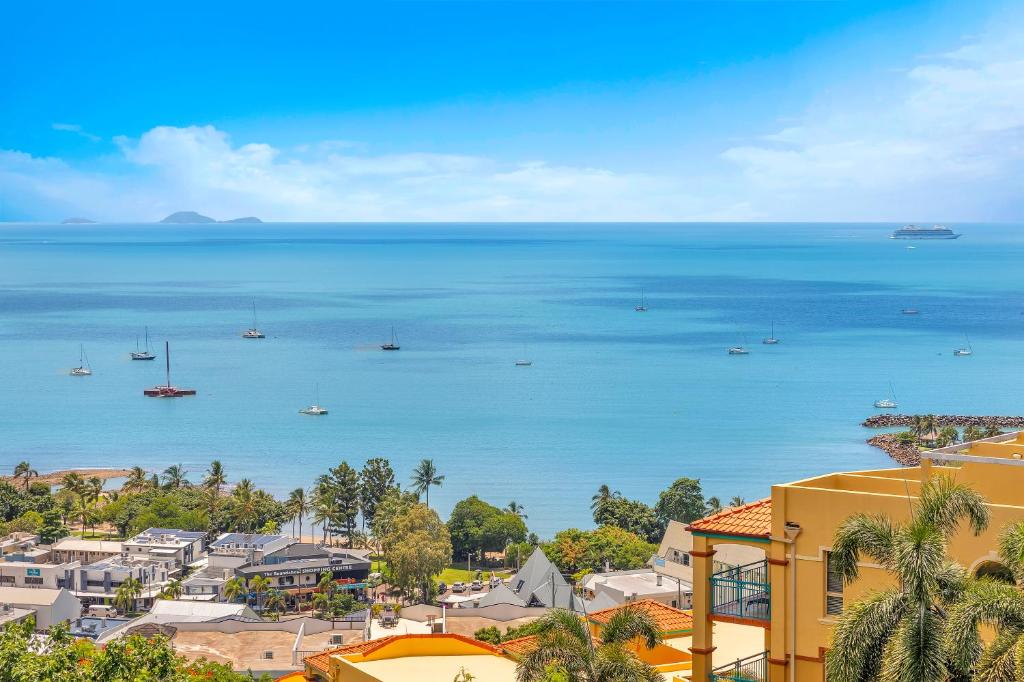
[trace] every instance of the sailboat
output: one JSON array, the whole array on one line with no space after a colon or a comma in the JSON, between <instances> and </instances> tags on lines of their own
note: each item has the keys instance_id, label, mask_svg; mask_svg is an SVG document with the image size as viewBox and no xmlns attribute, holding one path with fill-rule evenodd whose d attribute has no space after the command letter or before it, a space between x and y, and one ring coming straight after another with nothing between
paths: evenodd
<instances>
[{"instance_id":1,"label":"sailboat","mask_svg":"<svg viewBox=\"0 0 1024 682\"><path fill-rule=\"evenodd\" d=\"M145 329L145 350L139 350L138 335L136 338L136 344L137 348L135 352L130 353L131 359L141 361L154 360L156 356L149 351L148 328L147 326Z\"/></svg>"},{"instance_id":2,"label":"sailboat","mask_svg":"<svg viewBox=\"0 0 1024 682\"><path fill-rule=\"evenodd\" d=\"M526 355L526 351L525 344L523 344L523 353L520 359L516 360L514 364L519 367L525 367L532 366L532 361L528 359L525 359Z\"/></svg>"},{"instance_id":3,"label":"sailboat","mask_svg":"<svg viewBox=\"0 0 1024 682\"><path fill-rule=\"evenodd\" d=\"M890 397L874 401L874 407L885 409L895 409L899 407L895 397L894 389L890 381Z\"/></svg>"},{"instance_id":4,"label":"sailboat","mask_svg":"<svg viewBox=\"0 0 1024 682\"><path fill-rule=\"evenodd\" d=\"M170 379L170 360L169 343L165 341L166 377L167 385L159 385L149 389L144 389L144 395L148 397L173 398L187 396L192 396L196 395L196 389L179 388L172 385Z\"/></svg>"},{"instance_id":5,"label":"sailboat","mask_svg":"<svg viewBox=\"0 0 1024 682\"><path fill-rule=\"evenodd\" d=\"M640 312L646 312L648 309L646 305L644 292L642 289L641 294L641 300L639 304L635 307L635 311Z\"/></svg>"},{"instance_id":6,"label":"sailboat","mask_svg":"<svg viewBox=\"0 0 1024 682\"><path fill-rule=\"evenodd\" d=\"M257 323L255 303L254 300L252 304L253 318L253 326L241 334L243 338L252 339L262 339L266 336L257 328Z\"/></svg>"},{"instance_id":7,"label":"sailboat","mask_svg":"<svg viewBox=\"0 0 1024 682\"><path fill-rule=\"evenodd\" d=\"M962 347L954 350L953 355L956 356L969 356L973 354L973 349L969 341L969 337L965 333L965 339L967 344L966 347Z\"/></svg>"},{"instance_id":8,"label":"sailboat","mask_svg":"<svg viewBox=\"0 0 1024 682\"><path fill-rule=\"evenodd\" d=\"M328 410L319 404L319 394L318 383L315 388L315 400L312 405L299 411L298 413L313 416L320 416L328 414Z\"/></svg>"},{"instance_id":9,"label":"sailboat","mask_svg":"<svg viewBox=\"0 0 1024 682\"><path fill-rule=\"evenodd\" d=\"M79 366L70 370L69 374L72 376L88 376L93 375L86 355L84 352L84 346L80 345L80 362Z\"/></svg>"},{"instance_id":10,"label":"sailboat","mask_svg":"<svg viewBox=\"0 0 1024 682\"><path fill-rule=\"evenodd\" d=\"M396 351L400 350L400 346L396 339L394 327L392 325L391 332L391 341L381 345L380 348L385 351Z\"/></svg>"},{"instance_id":11,"label":"sailboat","mask_svg":"<svg viewBox=\"0 0 1024 682\"><path fill-rule=\"evenodd\" d=\"M762 343L766 345L774 345L779 343L779 339L775 338L774 333L774 320L771 323L771 333L769 337L762 339Z\"/></svg>"}]
</instances>

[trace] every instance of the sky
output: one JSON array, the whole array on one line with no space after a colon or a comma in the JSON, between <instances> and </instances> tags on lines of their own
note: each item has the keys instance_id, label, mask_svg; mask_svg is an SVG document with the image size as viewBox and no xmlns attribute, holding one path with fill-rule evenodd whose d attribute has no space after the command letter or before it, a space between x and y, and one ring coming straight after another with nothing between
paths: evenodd
<instances>
[{"instance_id":1,"label":"sky","mask_svg":"<svg viewBox=\"0 0 1024 682\"><path fill-rule=\"evenodd\" d=\"M177 210L195 210L221 220L250 215L276 221L1020 221L1024 203L1024 8L1006 1L834 0L601 1L477 0L287 3L253 2L98 3L4 3L0 12L0 221L56 221L75 215L106 222L155 221Z\"/></svg>"}]
</instances>

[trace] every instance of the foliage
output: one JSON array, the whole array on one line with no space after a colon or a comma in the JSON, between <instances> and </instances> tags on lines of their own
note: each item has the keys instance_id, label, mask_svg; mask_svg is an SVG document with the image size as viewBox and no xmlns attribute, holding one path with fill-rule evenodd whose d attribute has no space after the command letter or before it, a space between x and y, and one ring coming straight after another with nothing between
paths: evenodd
<instances>
[{"instance_id":1,"label":"foliage","mask_svg":"<svg viewBox=\"0 0 1024 682\"><path fill-rule=\"evenodd\" d=\"M0 521L10 521L16 518L26 511L27 507L27 501L22 492L6 481L0 481Z\"/></svg>"},{"instance_id":2,"label":"foliage","mask_svg":"<svg viewBox=\"0 0 1024 682\"><path fill-rule=\"evenodd\" d=\"M495 626L489 626L476 630L474 633L474 638L481 641L496 645L502 643L502 636L500 630Z\"/></svg>"},{"instance_id":3,"label":"foliage","mask_svg":"<svg viewBox=\"0 0 1024 682\"><path fill-rule=\"evenodd\" d=\"M600 502L593 512L594 522L601 526L609 525L621 528L637 535L651 542L657 542L663 533L663 529L654 509L640 501L627 499L621 496L609 498Z\"/></svg>"},{"instance_id":4,"label":"foliage","mask_svg":"<svg viewBox=\"0 0 1024 682\"><path fill-rule=\"evenodd\" d=\"M522 542L526 540L527 530L525 524L520 516L500 509L480 499L474 495L459 502L455 505L447 523L453 548L453 555L456 561L463 559L468 553L473 552L479 557L485 552L500 551L510 542Z\"/></svg>"},{"instance_id":5,"label":"foliage","mask_svg":"<svg viewBox=\"0 0 1024 682\"><path fill-rule=\"evenodd\" d=\"M690 523L704 516L707 511L699 479L682 477L677 479L665 490L660 493L658 501L655 506L655 512L664 529L671 520L683 523Z\"/></svg>"},{"instance_id":6,"label":"foliage","mask_svg":"<svg viewBox=\"0 0 1024 682\"><path fill-rule=\"evenodd\" d=\"M435 486L440 487L444 483L445 476L438 474L436 467L431 459L422 459L413 472L412 477L412 489L417 495L421 495L425 494L425 503L429 507L429 497L430 487Z\"/></svg>"},{"instance_id":7,"label":"foliage","mask_svg":"<svg viewBox=\"0 0 1024 682\"><path fill-rule=\"evenodd\" d=\"M594 571L603 571L606 561L610 568L617 570L633 569L642 567L656 550L656 546L629 532L614 526L603 526L593 531L584 531L577 529L570 529L557 533L553 541L542 545L542 549L551 561L556 564L563 573L575 573L583 569L590 569Z\"/></svg>"},{"instance_id":8,"label":"foliage","mask_svg":"<svg viewBox=\"0 0 1024 682\"><path fill-rule=\"evenodd\" d=\"M395 487L395 474L388 460L383 458L370 458L364 465L359 475L360 497L360 502L364 527L368 525L372 526L377 509L389 491Z\"/></svg>"},{"instance_id":9,"label":"foliage","mask_svg":"<svg viewBox=\"0 0 1024 682\"><path fill-rule=\"evenodd\" d=\"M59 512L54 508L52 508L42 513L42 523L38 531L41 544L51 544L59 539L68 535L68 528L63 524Z\"/></svg>"},{"instance_id":10,"label":"foliage","mask_svg":"<svg viewBox=\"0 0 1024 682\"><path fill-rule=\"evenodd\" d=\"M980 534L989 524L989 511L980 495L942 475L926 482L913 506L910 520L900 525L879 514L855 514L842 523L836 533L830 558L833 568L848 585L857 579L863 555L895 575L896 585L847 606L834 628L832 645L826 657L826 676L832 682L859 682L880 677L893 682L942 682L967 676L970 671L963 666L973 653L950 646L964 641L946 637L950 608L961 601L970 586L963 569L947 559L947 546L965 521L975 535Z\"/></svg>"},{"instance_id":11,"label":"foliage","mask_svg":"<svg viewBox=\"0 0 1024 682\"><path fill-rule=\"evenodd\" d=\"M411 593L415 587L420 586L424 593L429 593L432 583L431 577L443 570L452 554L452 547L449 532L436 513L424 504L417 503L400 512L391 520L389 532L380 539L384 555L388 563L394 584L405 594Z\"/></svg>"}]
</instances>

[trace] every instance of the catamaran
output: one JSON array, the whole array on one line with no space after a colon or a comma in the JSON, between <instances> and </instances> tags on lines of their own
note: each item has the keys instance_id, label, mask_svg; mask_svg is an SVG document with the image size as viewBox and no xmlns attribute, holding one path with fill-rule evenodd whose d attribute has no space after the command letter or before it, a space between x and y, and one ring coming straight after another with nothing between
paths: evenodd
<instances>
[{"instance_id":1,"label":"catamaran","mask_svg":"<svg viewBox=\"0 0 1024 682\"><path fill-rule=\"evenodd\" d=\"M173 398L187 396L192 396L196 395L196 390L176 387L171 384L170 377L170 360L169 343L165 341L166 379L166 385L159 385L149 389L144 389L144 395L148 397Z\"/></svg>"},{"instance_id":2,"label":"catamaran","mask_svg":"<svg viewBox=\"0 0 1024 682\"><path fill-rule=\"evenodd\" d=\"M648 309L646 305L644 292L642 289L641 294L641 300L639 304L635 307L635 311L640 312L646 312Z\"/></svg>"},{"instance_id":3,"label":"catamaran","mask_svg":"<svg viewBox=\"0 0 1024 682\"><path fill-rule=\"evenodd\" d=\"M769 337L763 339L762 343L766 345L774 345L779 343L779 339L775 338L774 333L774 320L771 323L771 333Z\"/></svg>"},{"instance_id":4,"label":"catamaran","mask_svg":"<svg viewBox=\"0 0 1024 682\"><path fill-rule=\"evenodd\" d=\"M381 345L380 348L385 351L396 351L400 350L400 346L397 341L394 328L392 325L391 332L391 341Z\"/></svg>"},{"instance_id":5,"label":"catamaran","mask_svg":"<svg viewBox=\"0 0 1024 682\"><path fill-rule=\"evenodd\" d=\"M899 407L895 397L894 389L890 381L890 397L874 401L874 407L884 409L895 409Z\"/></svg>"},{"instance_id":6,"label":"catamaran","mask_svg":"<svg viewBox=\"0 0 1024 682\"><path fill-rule=\"evenodd\" d=\"M742 346L733 346L728 349L728 355L744 355L749 354L749 350Z\"/></svg>"},{"instance_id":7,"label":"catamaran","mask_svg":"<svg viewBox=\"0 0 1024 682\"><path fill-rule=\"evenodd\" d=\"M315 388L315 400L312 405L299 411L298 413L313 416L320 416L328 414L327 408L323 407L319 404L319 394L318 383Z\"/></svg>"},{"instance_id":8,"label":"catamaran","mask_svg":"<svg viewBox=\"0 0 1024 682\"><path fill-rule=\"evenodd\" d=\"M261 339L265 338L265 334L258 329L256 314L255 302L253 301L252 305L253 317L253 327L242 333L242 338L253 339Z\"/></svg>"},{"instance_id":9,"label":"catamaran","mask_svg":"<svg viewBox=\"0 0 1024 682\"><path fill-rule=\"evenodd\" d=\"M145 329L145 350L140 350L139 345L139 339L137 335L136 340L136 344L137 348L135 352L130 353L131 359L134 360L141 361L154 360L156 356L149 351L148 328L147 326Z\"/></svg>"},{"instance_id":10,"label":"catamaran","mask_svg":"<svg viewBox=\"0 0 1024 682\"><path fill-rule=\"evenodd\" d=\"M962 347L954 350L953 355L956 356L969 356L973 354L973 349L969 341L969 337L965 333L965 339L967 344L966 347Z\"/></svg>"},{"instance_id":11,"label":"catamaran","mask_svg":"<svg viewBox=\"0 0 1024 682\"><path fill-rule=\"evenodd\" d=\"M70 370L69 374L72 376L88 376L93 375L86 355L84 352L84 346L80 345L80 362L79 366Z\"/></svg>"}]
</instances>

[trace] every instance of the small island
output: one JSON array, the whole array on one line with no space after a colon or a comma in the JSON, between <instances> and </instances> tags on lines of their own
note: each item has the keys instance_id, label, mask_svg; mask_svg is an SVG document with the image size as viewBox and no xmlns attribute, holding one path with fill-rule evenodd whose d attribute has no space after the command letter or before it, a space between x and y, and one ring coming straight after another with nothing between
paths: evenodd
<instances>
[{"instance_id":1,"label":"small island","mask_svg":"<svg viewBox=\"0 0 1024 682\"><path fill-rule=\"evenodd\" d=\"M193 211L179 211L171 214L159 222L162 223L185 224L203 224L216 223L217 221L212 218Z\"/></svg>"},{"instance_id":2,"label":"small island","mask_svg":"<svg viewBox=\"0 0 1024 682\"><path fill-rule=\"evenodd\" d=\"M70 217L63 220L61 224L95 224L96 221L87 218L81 217Z\"/></svg>"},{"instance_id":3,"label":"small island","mask_svg":"<svg viewBox=\"0 0 1024 682\"><path fill-rule=\"evenodd\" d=\"M263 222L260 218L252 216L246 216L248 217L243 217L222 221L222 223L243 223L258 224L262 224Z\"/></svg>"}]
</instances>

